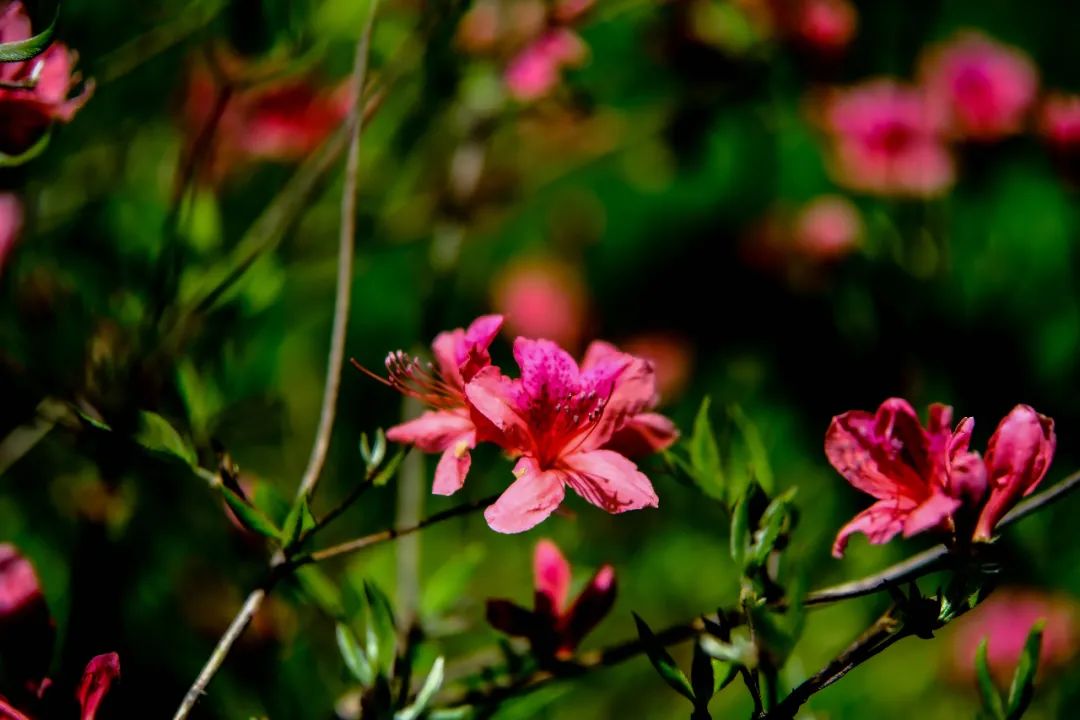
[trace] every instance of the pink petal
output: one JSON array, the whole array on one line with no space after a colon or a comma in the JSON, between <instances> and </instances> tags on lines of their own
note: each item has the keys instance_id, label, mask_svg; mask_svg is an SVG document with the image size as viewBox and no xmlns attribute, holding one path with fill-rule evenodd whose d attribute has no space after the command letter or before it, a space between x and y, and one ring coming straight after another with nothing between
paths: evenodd
<instances>
[{"instance_id":1,"label":"pink petal","mask_svg":"<svg viewBox=\"0 0 1080 720\"><path fill-rule=\"evenodd\" d=\"M18 710L13 706L2 696L0 696L0 720L31 720L31 718Z\"/></svg>"},{"instance_id":2,"label":"pink petal","mask_svg":"<svg viewBox=\"0 0 1080 720\"><path fill-rule=\"evenodd\" d=\"M424 412L420 417L389 429L386 434L388 439L394 442L410 444L425 452L438 452L457 447L462 443L470 448L475 446L475 426L466 411L462 410L437 410Z\"/></svg>"},{"instance_id":3,"label":"pink petal","mask_svg":"<svg viewBox=\"0 0 1080 720\"><path fill-rule=\"evenodd\" d=\"M1030 493L1038 486L1048 469L1056 447L1056 439L1053 420L1038 413L1028 405L1018 405L1002 420L989 441L985 459L990 495L980 515L975 532L975 539L984 541L990 538L997 523L1019 498Z\"/></svg>"},{"instance_id":4,"label":"pink petal","mask_svg":"<svg viewBox=\"0 0 1080 720\"><path fill-rule=\"evenodd\" d=\"M470 450L476 443L469 440L462 440L444 450L436 468L432 492L437 495L448 496L453 494L462 488L471 465L471 455Z\"/></svg>"},{"instance_id":5,"label":"pink petal","mask_svg":"<svg viewBox=\"0 0 1080 720\"><path fill-rule=\"evenodd\" d=\"M851 411L833 418L825 437L825 453L831 465L854 487L878 499L883 500L903 495L908 496L919 494L913 490L922 483L912 469L894 460L895 447L889 435L891 428L879 428L879 421L884 417L880 410L876 417L862 411Z\"/></svg>"},{"instance_id":6,"label":"pink petal","mask_svg":"<svg viewBox=\"0 0 1080 720\"><path fill-rule=\"evenodd\" d=\"M616 346L608 342L601 340L597 340L590 343L585 352L581 367L582 371L587 371L597 366L603 362L619 357L622 353Z\"/></svg>"},{"instance_id":7,"label":"pink petal","mask_svg":"<svg viewBox=\"0 0 1080 720\"><path fill-rule=\"evenodd\" d=\"M23 224L23 215L22 204L18 196L12 193L2 192L0 196L0 271L2 271L5 264L20 235Z\"/></svg>"},{"instance_id":8,"label":"pink petal","mask_svg":"<svg viewBox=\"0 0 1080 720\"><path fill-rule=\"evenodd\" d=\"M562 459L567 471L566 481L579 495L592 504L610 513L616 513L648 507L658 507L658 498L649 479L639 471L634 463L618 453L610 450L593 450L572 454Z\"/></svg>"},{"instance_id":9,"label":"pink petal","mask_svg":"<svg viewBox=\"0 0 1080 720\"><path fill-rule=\"evenodd\" d=\"M840 530L833 544L832 553L835 558L842 557L850 535L857 533L864 533L872 544L882 544L887 542L903 530L904 522L915 506L912 501L902 498L895 500L881 500L857 515Z\"/></svg>"},{"instance_id":10,"label":"pink petal","mask_svg":"<svg viewBox=\"0 0 1080 720\"><path fill-rule=\"evenodd\" d=\"M971 506L977 505L986 493L986 469L983 461L976 452L968 451L969 444L974 424L973 418L965 418L960 422L947 447L947 457L948 493L952 496L962 499Z\"/></svg>"},{"instance_id":11,"label":"pink petal","mask_svg":"<svg viewBox=\"0 0 1080 720\"><path fill-rule=\"evenodd\" d=\"M495 366L489 366L478 373L465 387L465 395L473 410L492 426L484 432L492 435L491 439L504 448L510 450L519 450L526 446L530 435L528 423L522 416L519 407L520 382L512 380L504 375Z\"/></svg>"},{"instance_id":12,"label":"pink petal","mask_svg":"<svg viewBox=\"0 0 1080 720\"><path fill-rule=\"evenodd\" d=\"M486 604L486 620L496 629L511 636L530 637L536 634L539 622L534 613L508 600L502 599L489 599Z\"/></svg>"},{"instance_id":13,"label":"pink petal","mask_svg":"<svg viewBox=\"0 0 1080 720\"><path fill-rule=\"evenodd\" d=\"M629 457L642 457L661 451L671 446L678 437L679 433L674 423L666 416L656 413L640 413L630 418L625 425L614 434L604 447Z\"/></svg>"},{"instance_id":14,"label":"pink petal","mask_svg":"<svg viewBox=\"0 0 1080 720\"><path fill-rule=\"evenodd\" d=\"M450 384L457 388L462 388L465 382L460 369L461 361L458 359L466 354L464 330L459 328L454 330L441 332L434 338L432 345L433 353L441 375Z\"/></svg>"},{"instance_id":15,"label":"pink petal","mask_svg":"<svg viewBox=\"0 0 1080 720\"><path fill-rule=\"evenodd\" d=\"M534 340L518 336L514 342L513 350L515 359L521 370L521 380L523 388L530 398L553 405L562 402L579 391L579 369L572 356L552 341L543 339Z\"/></svg>"},{"instance_id":16,"label":"pink petal","mask_svg":"<svg viewBox=\"0 0 1080 720\"><path fill-rule=\"evenodd\" d=\"M571 579L570 566L557 546L551 540L543 539L537 544L534 555L534 580L538 612L557 616L563 613L568 595Z\"/></svg>"},{"instance_id":17,"label":"pink petal","mask_svg":"<svg viewBox=\"0 0 1080 720\"><path fill-rule=\"evenodd\" d=\"M905 538L929 530L937 528L957 510L963 504L960 500L939 492L934 494L926 501L911 511L904 520L903 533Z\"/></svg>"},{"instance_id":18,"label":"pink petal","mask_svg":"<svg viewBox=\"0 0 1080 720\"><path fill-rule=\"evenodd\" d=\"M22 2L14 1L7 4L0 13L0 43L5 43L23 40L30 38L32 34L31 22Z\"/></svg>"},{"instance_id":19,"label":"pink petal","mask_svg":"<svg viewBox=\"0 0 1080 720\"><path fill-rule=\"evenodd\" d=\"M5 667L12 683L36 684L41 682L48 670L55 637L55 626L33 566L12 544L0 544L0 666Z\"/></svg>"},{"instance_id":20,"label":"pink petal","mask_svg":"<svg viewBox=\"0 0 1080 720\"><path fill-rule=\"evenodd\" d=\"M583 384L585 388L607 398L600 421L582 449L587 450L604 446L614 434L639 414L655 406L658 401L655 373L651 362L623 353L605 357L582 375Z\"/></svg>"},{"instance_id":21,"label":"pink petal","mask_svg":"<svg viewBox=\"0 0 1080 720\"><path fill-rule=\"evenodd\" d=\"M567 613L560 650L565 653L573 651L581 641L610 611L616 598L617 586L614 568L610 565L605 565L598 570Z\"/></svg>"},{"instance_id":22,"label":"pink petal","mask_svg":"<svg viewBox=\"0 0 1080 720\"><path fill-rule=\"evenodd\" d=\"M515 466L514 473L518 478L499 498L496 502L485 510L485 518L492 529L498 532L510 534L526 531L544 520L557 508L564 498L563 475L557 471L542 472L533 460L523 457Z\"/></svg>"},{"instance_id":23,"label":"pink petal","mask_svg":"<svg viewBox=\"0 0 1080 720\"><path fill-rule=\"evenodd\" d=\"M81 720L93 720L101 702L113 682L120 677L120 669L119 656L115 653L109 653L94 657L87 665L76 693L79 702L82 708Z\"/></svg>"},{"instance_id":24,"label":"pink petal","mask_svg":"<svg viewBox=\"0 0 1080 720\"><path fill-rule=\"evenodd\" d=\"M30 606L44 600L36 573L31 563L11 544L0 544L0 623L25 611Z\"/></svg>"}]
</instances>

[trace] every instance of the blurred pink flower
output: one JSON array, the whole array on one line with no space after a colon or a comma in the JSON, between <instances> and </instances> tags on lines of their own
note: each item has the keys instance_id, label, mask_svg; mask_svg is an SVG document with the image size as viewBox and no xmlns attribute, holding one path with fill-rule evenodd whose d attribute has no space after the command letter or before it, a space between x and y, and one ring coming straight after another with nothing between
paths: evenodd
<instances>
[{"instance_id":1,"label":"blurred pink flower","mask_svg":"<svg viewBox=\"0 0 1080 720\"><path fill-rule=\"evenodd\" d=\"M512 59L505 71L505 82L514 99L525 102L536 100L550 93L560 80L563 68L576 65L583 61L587 54L586 46L577 35L565 28L556 28L546 32L526 47Z\"/></svg>"},{"instance_id":2,"label":"blurred pink flower","mask_svg":"<svg viewBox=\"0 0 1080 720\"><path fill-rule=\"evenodd\" d=\"M587 298L585 286L580 276L571 266L548 260L527 260L512 264L502 271L493 283L492 298L495 309L505 316L507 330L510 334L536 338L546 338L571 349L579 349L585 329Z\"/></svg>"},{"instance_id":3,"label":"blurred pink flower","mask_svg":"<svg viewBox=\"0 0 1080 720\"><path fill-rule=\"evenodd\" d=\"M983 638L988 638L987 659L992 676L1003 687L1009 683L1023 649L1029 631L1034 623L1040 620L1045 621L1039 666L1040 674L1063 666L1076 656L1080 639L1080 608L1074 599L1033 590L1003 587L970 612L957 620L951 636L951 675L968 683L975 683L975 658L977 649Z\"/></svg>"},{"instance_id":4,"label":"blurred pink flower","mask_svg":"<svg viewBox=\"0 0 1080 720\"><path fill-rule=\"evenodd\" d=\"M534 609L530 611L508 600L494 599L487 601L487 617L490 624L497 629L510 635L528 638L534 654L541 664L571 659L581 641L609 612L614 602L616 593L616 580L613 566L605 565L598 570L571 606L567 606L571 580L571 568L558 548L551 540L544 539L537 544L533 562L535 591Z\"/></svg>"},{"instance_id":5,"label":"blurred pink flower","mask_svg":"<svg viewBox=\"0 0 1080 720\"><path fill-rule=\"evenodd\" d=\"M863 233L862 221L857 208L849 199L835 195L825 195L814 199L800 209L794 220L793 241L795 250L808 258L824 261L834 260L845 256L858 247Z\"/></svg>"},{"instance_id":6,"label":"blurred pink flower","mask_svg":"<svg viewBox=\"0 0 1080 720\"><path fill-rule=\"evenodd\" d=\"M415 419L393 427L386 432L391 441L410 444L425 452L442 453L435 472L433 494L450 495L462 488L471 463L471 453L484 429L477 427L477 421L483 423L483 418L476 418L467 406L464 391L465 385L481 370L490 366L489 346L502 326L503 318L497 314L476 318L467 330L462 328L440 333L432 343L435 364L424 362L399 350L386 358L387 380L373 376L405 394L417 398L431 409Z\"/></svg>"},{"instance_id":7,"label":"blurred pink flower","mask_svg":"<svg viewBox=\"0 0 1080 720\"><path fill-rule=\"evenodd\" d=\"M878 502L859 514L840 530L832 549L834 557L842 557L850 534L861 532L874 544L883 544L902 532L905 537L929 530L951 528L953 514L964 501L977 502L985 490L985 474L977 454L968 450L973 424L969 417L961 421L955 430L950 429L953 408L939 404L930 405L929 424L924 428L911 405L903 399L892 398L884 401L875 414L862 411L850 411L833 418L825 437L825 451L830 463L854 487L876 498Z\"/></svg>"},{"instance_id":8,"label":"blurred pink flower","mask_svg":"<svg viewBox=\"0 0 1080 720\"><path fill-rule=\"evenodd\" d=\"M854 37L857 29L858 17L854 6L847 0L799 0L794 11L794 21L790 23L790 32L800 44L816 52L827 55L834 55L845 49Z\"/></svg>"},{"instance_id":9,"label":"blurred pink flower","mask_svg":"<svg viewBox=\"0 0 1080 720\"><path fill-rule=\"evenodd\" d=\"M0 273L2 273L8 258L14 247L20 235L23 224L23 210L21 201L18 196L12 193L0 192Z\"/></svg>"},{"instance_id":10,"label":"blurred pink flower","mask_svg":"<svg viewBox=\"0 0 1080 720\"><path fill-rule=\"evenodd\" d=\"M1045 475L1053 458L1056 442L1053 420L1038 413L1028 405L1017 405L999 424L989 441L985 458L986 476L990 490L989 496L980 513L974 536L975 541L989 540L997 523L1018 500L1034 491Z\"/></svg>"},{"instance_id":11,"label":"blurred pink flower","mask_svg":"<svg viewBox=\"0 0 1080 720\"><path fill-rule=\"evenodd\" d=\"M503 533L524 532L544 520L563 502L566 484L589 502L613 514L658 505L658 499L648 478L626 456L605 447L628 421L648 409L656 396L652 368L647 362L623 353L607 353L583 370L568 353L553 342L519 337L514 341L514 355L521 372L521 379L509 379L495 367L483 368L466 386L466 396L475 411L489 420L494 429L492 440L519 459L514 469L515 481L484 514L490 528Z\"/></svg>"},{"instance_id":12,"label":"blurred pink flower","mask_svg":"<svg viewBox=\"0 0 1080 720\"><path fill-rule=\"evenodd\" d=\"M1039 114L1038 127L1041 137L1056 150L1065 151L1074 151L1080 147L1080 95L1059 93L1055 92L1048 95L1043 102Z\"/></svg>"},{"instance_id":13,"label":"blurred pink flower","mask_svg":"<svg viewBox=\"0 0 1080 720\"><path fill-rule=\"evenodd\" d=\"M976 31L965 31L946 42L929 48L920 63L920 78L930 101L944 112L949 132L959 138L983 141L995 140L1021 131L1026 114L1035 100L1038 83L1037 70L1027 55L1015 48L1002 44Z\"/></svg>"},{"instance_id":14,"label":"blurred pink flower","mask_svg":"<svg viewBox=\"0 0 1080 720\"><path fill-rule=\"evenodd\" d=\"M343 122L351 107L355 96L353 89L347 82L332 88L320 87L307 78L293 78L244 90L232 90L223 96L222 82L204 64L196 64L190 71L184 105L184 120L189 138L188 146L191 151L210 123L215 112L220 111L210 150L210 161L204 164L203 177L212 182L220 181L243 164L260 161L293 162L302 159L313 151ZM225 96L223 111L218 105Z\"/></svg>"},{"instance_id":15,"label":"blurred pink flower","mask_svg":"<svg viewBox=\"0 0 1080 720\"><path fill-rule=\"evenodd\" d=\"M657 388L661 402L668 403L679 397L689 383L694 363L694 347L687 338L672 333L658 332L635 336L622 343L625 352L650 361L654 366Z\"/></svg>"},{"instance_id":16,"label":"blurred pink flower","mask_svg":"<svg viewBox=\"0 0 1080 720\"><path fill-rule=\"evenodd\" d=\"M953 159L944 141L941 116L919 89L887 79L879 79L837 91L825 99L821 112L824 127L831 136L831 170L837 181L851 189L887 196L931 197L945 192L954 182Z\"/></svg>"},{"instance_id":17,"label":"blurred pink flower","mask_svg":"<svg viewBox=\"0 0 1080 720\"><path fill-rule=\"evenodd\" d=\"M19 88L0 87L0 117L5 118L0 130L0 151L10 155L18 154L30 148L53 122L69 122L89 98L93 90L93 81L86 81L81 92L72 97L72 92L81 81L80 75L74 71L78 55L61 43L53 43L41 54L27 61L0 63L0 82L9 85L27 85ZM18 0L0 0L0 43L29 39L32 35L31 22L22 2Z\"/></svg>"}]
</instances>

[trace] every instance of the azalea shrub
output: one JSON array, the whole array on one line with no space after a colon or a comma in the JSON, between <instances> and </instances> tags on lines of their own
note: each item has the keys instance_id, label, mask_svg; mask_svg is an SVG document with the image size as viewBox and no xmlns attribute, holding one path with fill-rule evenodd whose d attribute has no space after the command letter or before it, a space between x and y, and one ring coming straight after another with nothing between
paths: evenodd
<instances>
[{"instance_id":1,"label":"azalea shrub","mask_svg":"<svg viewBox=\"0 0 1080 720\"><path fill-rule=\"evenodd\" d=\"M0 720L277 717L406 720L553 718L1072 718L1080 701L1080 544L1074 523L1080 425L1080 291L1076 290L1080 114L1073 6L828 0L205 0L153 3L0 1Z\"/></svg>"}]
</instances>

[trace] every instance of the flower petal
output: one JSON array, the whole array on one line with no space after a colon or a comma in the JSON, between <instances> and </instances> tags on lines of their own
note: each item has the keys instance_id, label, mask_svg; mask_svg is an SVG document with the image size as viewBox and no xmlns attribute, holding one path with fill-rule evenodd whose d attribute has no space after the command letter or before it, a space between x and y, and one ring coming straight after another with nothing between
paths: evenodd
<instances>
[{"instance_id":1,"label":"flower petal","mask_svg":"<svg viewBox=\"0 0 1080 720\"><path fill-rule=\"evenodd\" d=\"M961 500L949 496L938 491L926 501L912 510L904 520L903 529L904 538L929 530L937 528L961 506Z\"/></svg>"},{"instance_id":2,"label":"flower petal","mask_svg":"<svg viewBox=\"0 0 1080 720\"><path fill-rule=\"evenodd\" d=\"M502 599L489 599L486 604L486 620L496 629L511 636L526 637L531 637L536 634L539 623L534 613L508 600Z\"/></svg>"},{"instance_id":3,"label":"flower petal","mask_svg":"<svg viewBox=\"0 0 1080 720\"><path fill-rule=\"evenodd\" d=\"M986 493L986 467L979 454L968 450L974 423L973 418L965 418L958 425L947 447L946 456L948 484L947 489L949 495L960 498L970 505L976 507Z\"/></svg>"},{"instance_id":4,"label":"flower petal","mask_svg":"<svg viewBox=\"0 0 1080 720\"><path fill-rule=\"evenodd\" d=\"M470 449L476 445L472 439L462 439L445 450L440 458L435 472L432 492L437 495L448 496L454 494L463 487L468 472L471 465L471 456Z\"/></svg>"},{"instance_id":5,"label":"flower petal","mask_svg":"<svg viewBox=\"0 0 1080 720\"><path fill-rule=\"evenodd\" d=\"M564 498L563 474L557 471L543 471L529 458L522 458L515 467L514 473L518 478L499 498L496 502L485 510L485 518L491 528L498 532L510 534L526 531L544 520L557 508Z\"/></svg>"},{"instance_id":6,"label":"flower petal","mask_svg":"<svg viewBox=\"0 0 1080 720\"><path fill-rule=\"evenodd\" d=\"M464 442L470 447L474 446L475 426L466 411L462 410L447 410L427 411L417 418L390 428L386 433L388 440L412 445L425 452L440 452Z\"/></svg>"},{"instance_id":7,"label":"flower petal","mask_svg":"<svg viewBox=\"0 0 1080 720\"><path fill-rule=\"evenodd\" d=\"M556 616L562 614L565 608L571 580L570 566L557 546L551 540L543 539L536 545L533 564L537 612Z\"/></svg>"},{"instance_id":8,"label":"flower petal","mask_svg":"<svg viewBox=\"0 0 1080 720\"><path fill-rule=\"evenodd\" d=\"M81 720L93 720L101 702L113 682L120 677L120 668L119 657L117 653L109 653L94 657L87 665L76 693L77 698L82 708Z\"/></svg>"},{"instance_id":9,"label":"flower petal","mask_svg":"<svg viewBox=\"0 0 1080 720\"><path fill-rule=\"evenodd\" d=\"M616 598L617 586L614 568L610 565L604 565L596 573L568 611L561 641L558 650L564 653L570 653L579 645L581 641L610 611Z\"/></svg>"},{"instance_id":10,"label":"flower petal","mask_svg":"<svg viewBox=\"0 0 1080 720\"><path fill-rule=\"evenodd\" d=\"M490 365L489 346L502 327L503 319L502 315L485 315L474 320L467 329L457 329L440 333L433 342L432 347L441 375L457 388L461 388L480 370Z\"/></svg>"},{"instance_id":11,"label":"flower petal","mask_svg":"<svg viewBox=\"0 0 1080 720\"><path fill-rule=\"evenodd\" d=\"M637 457L646 456L670 447L680 435L673 421L663 415L656 413L639 413L628 420L626 424L614 434L604 447L629 457Z\"/></svg>"},{"instance_id":12,"label":"flower petal","mask_svg":"<svg viewBox=\"0 0 1080 720\"><path fill-rule=\"evenodd\" d=\"M13 684L39 683L47 673L52 654L55 635L55 627L33 566L12 544L0 544L0 666L4 666Z\"/></svg>"},{"instance_id":13,"label":"flower petal","mask_svg":"<svg viewBox=\"0 0 1080 720\"><path fill-rule=\"evenodd\" d=\"M484 429L483 435L509 450L519 450L527 445L530 434L526 419L522 417L518 399L521 392L520 383L505 376L493 365L480 371L466 386L465 391L466 398L472 409L491 426Z\"/></svg>"},{"instance_id":14,"label":"flower petal","mask_svg":"<svg viewBox=\"0 0 1080 720\"><path fill-rule=\"evenodd\" d=\"M18 710L13 706L2 696L0 696L0 720L31 720L31 718Z\"/></svg>"},{"instance_id":15,"label":"flower petal","mask_svg":"<svg viewBox=\"0 0 1080 720\"><path fill-rule=\"evenodd\" d=\"M567 470L566 481L579 495L592 504L610 513L620 513L625 511L658 506L658 498L649 479L639 471L634 463L618 453L610 450L593 450L568 455L562 460Z\"/></svg>"},{"instance_id":16,"label":"flower petal","mask_svg":"<svg viewBox=\"0 0 1080 720\"><path fill-rule=\"evenodd\" d=\"M887 542L903 530L904 522L915 506L913 502L904 498L898 498L894 500L881 500L857 515L840 530L833 544L832 553L835 558L842 557L850 535L857 533L864 533L872 544L882 544Z\"/></svg>"},{"instance_id":17,"label":"flower petal","mask_svg":"<svg viewBox=\"0 0 1080 720\"><path fill-rule=\"evenodd\" d=\"M514 342L513 350L515 359L521 370L521 381L524 391L530 398L553 405L559 402L565 402L568 396L573 396L581 390L578 367L572 356L552 341L543 339L536 340L522 337L517 337Z\"/></svg>"}]
</instances>

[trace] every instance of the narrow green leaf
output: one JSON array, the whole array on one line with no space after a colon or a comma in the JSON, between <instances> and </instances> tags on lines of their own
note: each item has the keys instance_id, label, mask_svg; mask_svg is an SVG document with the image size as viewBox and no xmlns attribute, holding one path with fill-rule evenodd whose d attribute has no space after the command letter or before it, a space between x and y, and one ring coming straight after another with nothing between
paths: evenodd
<instances>
[{"instance_id":1,"label":"narrow green leaf","mask_svg":"<svg viewBox=\"0 0 1080 720\"><path fill-rule=\"evenodd\" d=\"M1008 695L1006 711L1006 720L1019 720L1027 709L1034 695L1034 681L1037 672L1045 621L1040 619L1032 627L1029 633L1015 671Z\"/></svg>"},{"instance_id":2,"label":"narrow green leaf","mask_svg":"<svg viewBox=\"0 0 1080 720\"><path fill-rule=\"evenodd\" d=\"M441 687L444 680L444 658L441 656L436 659L415 700L411 705L395 714L395 720L415 720L420 717Z\"/></svg>"},{"instance_id":3,"label":"narrow green leaf","mask_svg":"<svg viewBox=\"0 0 1080 720\"><path fill-rule=\"evenodd\" d=\"M57 2L52 21L43 31L29 38L22 40L0 43L0 63L25 61L33 58L42 53L51 44L60 10L60 2Z\"/></svg>"},{"instance_id":4,"label":"narrow green leaf","mask_svg":"<svg viewBox=\"0 0 1080 720\"><path fill-rule=\"evenodd\" d=\"M377 487L387 484L397 471L406 453L406 448L400 448L398 451L372 479L371 483Z\"/></svg>"},{"instance_id":5,"label":"narrow green leaf","mask_svg":"<svg viewBox=\"0 0 1080 720\"><path fill-rule=\"evenodd\" d=\"M345 618L345 612L338 586L318 567L314 565L309 565L296 569L294 576L301 591L318 607L326 614L334 618L341 619Z\"/></svg>"},{"instance_id":6,"label":"narrow green leaf","mask_svg":"<svg viewBox=\"0 0 1080 720\"><path fill-rule=\"evenodd\" d=\"M51 128L44 132L29 148L18 154L12 155L0 152L0 167L16 167L27 163L42 154L49 144L51 140L52 132Z\"/></svg>"},{"instance_id":7,"label":"narrow green leaf","mask_svg":"<svg viewBox=\"0 0 1080 720\"><path fill-rule=\"evenodd\" d=\"M783 530L796 489L791 488L780 496L774 499L763 514L760 523L760 529L756 535L751 553L750 564L757 567L763 566L773 549Z\"/></svg>"},{"instance_id":8,"label":"narrow green leaf","mask_svg":"<svg viewBox=\"0 0 1080 720\"><path fill-rule=\"evenodd\" d=\"M670 655L658 641L646 623L637 613L633 613L640 640L650 661L661 677L671 688L691 701L695 702L694 693L689 681Z\"/></svg>"},{"instance_id":9,"label":"narrow green leaf","mask_svg":"<svg viewBox=\"0 0 1080 720\"><path fill-rule=\"evenodd\" d=\"M396 627L391 603L384 593L372 581L364 580L364 590L369 612L367 638L369 659L379 672L388 674L392 670L396 654Z\"/></svg>"},{"instance_id":10,"label":"narrow green leaf","mask_svg":"<svg viewBox=\"0 0 1080 720\"><path fill-rule=\"evenodd\" d=\"M222 485L219 488L226 503L243 526L252 531L272 539L280 541L282 536L281 530L268 518L260 511L246 502L236 493Z\"/></svg>"},{"instance_id":11,"label":"narrow green leaf","mask_svg":"<svg viewBox=\"0 0 1080 720\"><path fill-rule=\"evenodd\" d=\"M485 546L480 543L473 543L458 551L435 569L423 584L420 606L421 615L425 618L434 619L445 613L466 594L467 587L485 555Z\"/></svg>"},{"instance_id":12,"label":"narrow green leaf","mask_svg":"<svg viewBox=\"0 0 1080 720\"><path fill-rule=\"evenodd\" d=\"M733 510L730 531L730 550L731 556L736 565L740 569L744 567L746 553L750 538L749 521L749 492L737 501Z\"/></svg>"},{"instance_id":13,"label":"narrow green leaf","mask_svg":"<svg viewBox=\"0 0 1080 720\"><path fill-rule=\"evenodd\" d=\"M365 461L366 466L371 467L371 448L366 433L361 433L359 443L359 448L362 459Z\"/></svg>"},{"instance_id":14,"label":"narrow green leaf","mask_svg":"<svg viewBox=\"0 0 1080 720\"><path fill-rule=\"evenodd\" d=\"M711 402L710 397L704 397L694 421L689 442L689 458L694 477L699 487L708 495L716 499L724 499L724 481L719 450L709 414Z\"/></svg>"},{"instance_id":15,"label":"narrow green leaf","mask_svg":"<svg viewBox=\"0 0 1080 720\"><path fill-rule=\"evenodd\" d=\"M283 537L287 546L294 546L300 539L304 535L315 527L316 521L310 509L307 497L302 497L295 501L286 518L283 528Z\"/></svg>"},{"instance_id":16,"label":"narrow green leaf","mask_svg":"<svg viewBox=\"0 0 1080 720\"><path fill-rule=\"evenodd\" d=\"M340 623L336 626L336 636L339 649L346 666L352 675L364 688L371 687L374 676L371 666L351 629L347 625Z\"/></svg>"},{"instance_id":17,"label":"narrow green leaf","mask_svg":"<svg viewBox=\"0 0 1080 720\"><path fill-rule=\"evenodd\" d=\"M713 665L714 682L713 695L731 683L738 676L738 666L734 664L722 661L713 657L711 661Z\"/></svg>"},{"instance_id":18,"label":"narrow green leaf","mask_svg":"<svg viewBox=\"0 0 1080 720\"><path fill-rule=\"evenodd\" d=\"M975 660L978 684L983 703L983 707L993 720L1005 720L1005 708L1000 695L992 679L988 664L987 654L988 638L984 637L978 647Z\"/></svg>"},{"instance_id":19,"label":"narrow green leaf","mask_svg":"<svg viewBox=\"0 0 1080 720\"><path fill-rule=\"evenodd\" d=\"M381 428L377 428L376 432L374 445L372 446L368 460L370 468L375 468L382 464L385 456L387 446L385 434Z\"/></svg>"},{"instance_id":20,"label":"narrow green leaf","mask_svg":"<svg viewBox=\"0 0 1080 720\"><path fill-rule=\"evenodd\" d=\"M755 650L752 644L745 638L733 637L731 642L725 642L710 636L706 635L701 637L699 643L703 651L710 656L724 662L750 668L756 666Z\"/></svg>"},{"instance_id":21,"label":"narrow green leaf","mask_svg":"<svg viewBox=\"0 0 1080 720\"><path fill-rule=\"evenodd\" d=\"M142 411L139 415L139 427L135 434L134 439L138 444L151 451L171 456L190 466L197 466L197 457L195 451L173 426L162 416L152 412Z\"/></svg>"},{"instance_id":22,"label":"narrow green leaf","mask_svg":"<svg viewBox=\"0 0 1080 720\"><path fill-rule=\"evenodd\" d=\"M775 482L765 446L757 427L739 406L733 405L728 408L729 414L742 435L743 441L749 455L754 478L768 496L772 496L775 491Z\"/></svg>"},{"instance_id":23,"label":"narrow green leaf","mask_svg":"<svg viewBox=\"0 0 1080 720\"><path fill-rule=\"evenodd\" d=\"M707 707L708 702L712 697L715 691L715 678L713 660L701 647L700 643L695 643L693 651L690 680L693 694L695 699L695 705L699 710Z\"/></svg>"}]
</instances>

